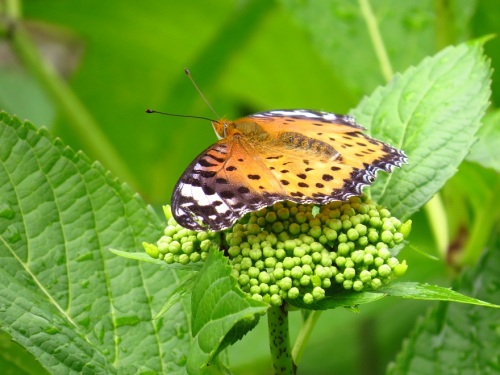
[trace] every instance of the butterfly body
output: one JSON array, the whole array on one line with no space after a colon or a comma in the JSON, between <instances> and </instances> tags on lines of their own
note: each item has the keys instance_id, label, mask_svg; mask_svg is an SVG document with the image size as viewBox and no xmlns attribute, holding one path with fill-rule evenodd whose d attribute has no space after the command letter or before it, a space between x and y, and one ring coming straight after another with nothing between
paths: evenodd
<instances>
[{"instance_id":1,"label":"butterfly body","mask_svg":"<svg viewBox=\"0 0 500 375\"><path fill-rule=\"evenodd\" d=\"M364 128L357 124L352 117L308 110L277 110L255 114L234 121L220 120L212 123L219 140L200 154L185 171L174 189L172 200L173 215L181 226L197 230L203 229L220 230L227 228L247 212L254 211L279 201L288 200L300 203L316 203L321 204L336 200L343 201L354 195L360 195L362 187L371 183L378 169L391 171L394 166L400 166L406 162L406 156L399 150L369 137L362 132Z\"/></svg>"}]
</instances>

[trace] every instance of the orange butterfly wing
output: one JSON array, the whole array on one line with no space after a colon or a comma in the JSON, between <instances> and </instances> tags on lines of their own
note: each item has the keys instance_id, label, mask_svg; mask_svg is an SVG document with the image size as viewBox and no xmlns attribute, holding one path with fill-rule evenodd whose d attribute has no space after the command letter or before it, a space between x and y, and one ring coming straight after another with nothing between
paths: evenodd
<instances>
[{"instance_id":1,"label":"orange butterfly wing","mask_svg":"<svg viewBox=\"0 0 500 375\"><path fill-rule=\"evenodd\" d=\"M371 183L378 169L391 171L394 166L400 166L407 161L404 153L382 142L373 139L362 133L363 128L354 122L352 117L305 110L279 110L259 113L231 122L222 121L213 124L217 133L224 138L207 149L194 160L181 177L174 190L172 201L173 214L179 224L190 229L204 229L206 225L212 230L221 230L230 226L244 214L283 200L288 200L300 203L325 203L336 200L343 201L354 195L360 195L362 187Z\"/></svg>"},{"instance_id":2,"label":"orange butterfly wing","mask_svg":"<svg viewBox=\"0 0 500 375\"><path fill-rule=\"evenodd\" d=\"M172 212L177 222L183 226L195 230L204 230L206 226L215 231L224 229L232 225L239 218L248 212L257 210L276 201L285 194L280 185L268 169L259 155L242 138L232 139L227 138L219 141L201 153L185 171L174 189L172 200Z\"/></svg>"}]
</instances>

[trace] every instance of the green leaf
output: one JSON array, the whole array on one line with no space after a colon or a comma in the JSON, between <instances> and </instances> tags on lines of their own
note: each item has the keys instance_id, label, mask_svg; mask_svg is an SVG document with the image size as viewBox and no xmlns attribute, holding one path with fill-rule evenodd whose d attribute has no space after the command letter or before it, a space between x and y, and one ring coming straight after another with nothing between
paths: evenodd
<instances>
[{"instance_id":1,"label":"green leaf","mask_svg":"<svg viewBox=\"0 0 500 375\"><path fill-rule=\"evenodd\" d=\"M455 172L476 139L474 135L480 126L480 121L488 104L490 94L489 83L490 72L488 60L482 54L482 47L477 44L469 45L463 44L456 47L449 47L432 57L424 59L417 67L408 69L405 73L396 76L387 86L378 88L370 97L364 99L353 112L359 122L365 125L371 124L371 135L404 150L409 158L409 164L397 169L391 175L380 173L371 190L372 198L377 202L390 209L392 214L405 220L415 212L433 196Z\"/></svg>"},{"instance_id":2,"label":"green leaf","mask_svg":"<svg viewBox=\"0 0 500 375\"><path fill-rule=\"evenodd\" d=\"M324 299L315 302L311 304L305 304L301 298L287 300L287 303L298 308L310 310L324 310L342 307L352 307L376 301L385 297L385 294L374 291L358 292L342 289L340 290L336 288L335 290L331 289L326 290L327 294Z\"/></svg>"},{"instance_id":3,"label":"green leaf","mask_svg":"<svg viewBox=\"0 0 500 375\"><path fill-rule=\"evenodd\" d=\"M116 248L131 251L142 249L142 241L158 237L163 227L155 212L126 186L115 179L97 163L90 163L82 153L76 153L64 146L60 140L51 138L48 132L0 112L0 290L0 327L37 359L41 365L52 373L163 373L183 373L186 355L190 344L189 325L181 304L160 319L152 319L177 283L176 273L168 269L159 270L157 265L116 256L107 249Z\"/></svg>"},{"instance_id":4,"label":"green leaf","mask_svg":"<svg viewBox=\"0 0 500 375\"><path fill-rule=\"evenodd\" d=\"M500 173L500 110L497 110L488 114L484 117L483 124L477 134L478 140L472 148L470 153L467 157L468 161L476 162L486 168L491 168Z\"/></svg>"},{"instance_id":5,"label":"green leaf","mask_svg":"<svg viewBox=\"0 0 500 375\"><path fill-rule=\"evenodd\" d=\"M390 296L421 300L435 300L455 302L489 307L500 308L500 306L473 298L459 293L449 288L440 287L435 285L423 284L415 282L401 282L397 283L392 283L382 287L377 290L378 292L385 293Z\"/></svg>"},{"instance_id":6,"label":"green leaf","mask_svg":"<svg viewBox=\"0 0 500 375\"><path fill-rule=\"evenodd\" d=\"M389 374L425 374L429 373L444 374L456 373L481 374L496 374L500 372L500 365L497 359L500 357L500 349L498 337L498 324L500 320L500 311L496 309L490 309L479 306L467 306L460 304L443 303L428 313L424 320L420 321L405 344L395 363L390 368ZM498 271L498 260L500 256L500 236L498 230L491 241L491 245L474 270L468 270L462 277L457 289L462 292L478 298L500 304L500 275Z\"/></svg>"},{"instance_id":7,"label":"green leaf","mask_svg":"<svg viewBox=\"0 0 500 375\"><path fill-rule=\"evenodd\" d=\"M188 358L187 366L189 374L197 374L208 366L216 355L228 345L238 340L257 324L259 317L267 311L269 305L252 299L242 292L237 285L227 261L222 252L212 250L203 268L200 272L198 280L192 294L191 303L193 313L192 320L192 330L194 338Z\"/></svg>"}]
</instances>

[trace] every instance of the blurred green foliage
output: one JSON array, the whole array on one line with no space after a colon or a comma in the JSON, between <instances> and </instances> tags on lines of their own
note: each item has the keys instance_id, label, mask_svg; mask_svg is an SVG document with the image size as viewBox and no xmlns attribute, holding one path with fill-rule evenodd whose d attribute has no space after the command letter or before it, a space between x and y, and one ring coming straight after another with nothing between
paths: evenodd
<instances>
[{"instance_id":1,"label":"blurred green foliage","mask_svg":"<svg viewBox=\"0 0 500 375\"><path fill-rule=\"evenodd\" d=\"M0 109L46 127L76 150L81 149L92 159L98 159L155 206L168 203L175 182L194 157L216 139L210 125L199 120L145 115L145 108L188 115L213 116L182 72L188 66L200 87L219 115L234 118L257 111L280 108L308 108L345 113L379 85L386 83L387 73L380 64L362 10L363 1L235 0L164 2L151 1L133 2L82 0L3 0L0 8ZM359 316L347 311L329 311L321 316L301 363L301 373L327 374L336 373L381 374L394 356L417 317L429 305L422 303L385 299L380 303L367 305ZM372 0L371 5L390 64L389 72L402 71L446 46L500 32L500 10L497 0L424 0L420 1ZM423 213L415 214L412 241L419 248L461 265L462 253L470 233L484 245L492 233L497 234L493 218L498 216L495 194L498 186L498 155L491 170L467 161L443 191L444 205L449 222L450 248L438 250L432 238L427 218ZM265 323L260 325L230 350L231 367L239 374L257 374L269 369L268 348ZM42 60L50 64L68 86L81 106L68 106L65 94L57 96L21 51L23 44L10 43L18 29L26 30L27 42L36 45ZM445 263L432 262L412 252L403 254L410 265L406 279L449 284ZM491 118L489 134L498 134L498 107L500 103L500 42L497 37L484 45L493 67ZM477 217L490 223L486 232L473 228ZM98 132L84 121L79 126L75 118L89 119L97 125ZM36 364L24 362L25 373L35 373ZM292 340L301 317L291 315L296 324ZM477 256L464 257L472 264Z\"/></svg>"}]
</instances>

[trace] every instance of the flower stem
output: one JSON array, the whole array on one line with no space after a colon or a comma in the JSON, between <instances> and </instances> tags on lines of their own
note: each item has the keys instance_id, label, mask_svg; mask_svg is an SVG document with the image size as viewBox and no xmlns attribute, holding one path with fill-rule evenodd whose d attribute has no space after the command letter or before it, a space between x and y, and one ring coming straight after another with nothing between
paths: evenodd
<instances>
[{"instance_id":1,"label":"flower stem","mask_svg":"<svg viewBox=\"0 0 500 375\"><path fill-rule=\"evenodd\" d=\"M362 15L366 22L371 40L374 47L375 51L381 70L382 74L384 78L387 82L391 79L393 75L393 71L392 66L385 47L380 31L378 27L378 23L376 19L370 4L369 0L359 0L359 3Z\"/></svg>"},{"instance_id":2,"label":"flower stem","mask_svg":"<svg viewBox=\"0 0 500 375\"><path fill-rule=\"evenodd\" d=\"M268 322L269 338L272 360L275 373L277 375L291 374L292 375L296 374L296 366L292 358L290 344L288 317L288 311L286 311L285 306L277 307L272 306L268 311Z\"/></svg>"},{"instance_id":3,"label":"flower stem","mask_svg":"<svg viewBox=\"0 0 500 375\"><path fill-rule=\"evenodd\" d=\"M292 357L295 364L298 364L300 361L305 348L308 342L313 329L317 321L321 315L322 311L314 310L310 311L300 330L292 351Z\"/></svg>"}]
</instances>

